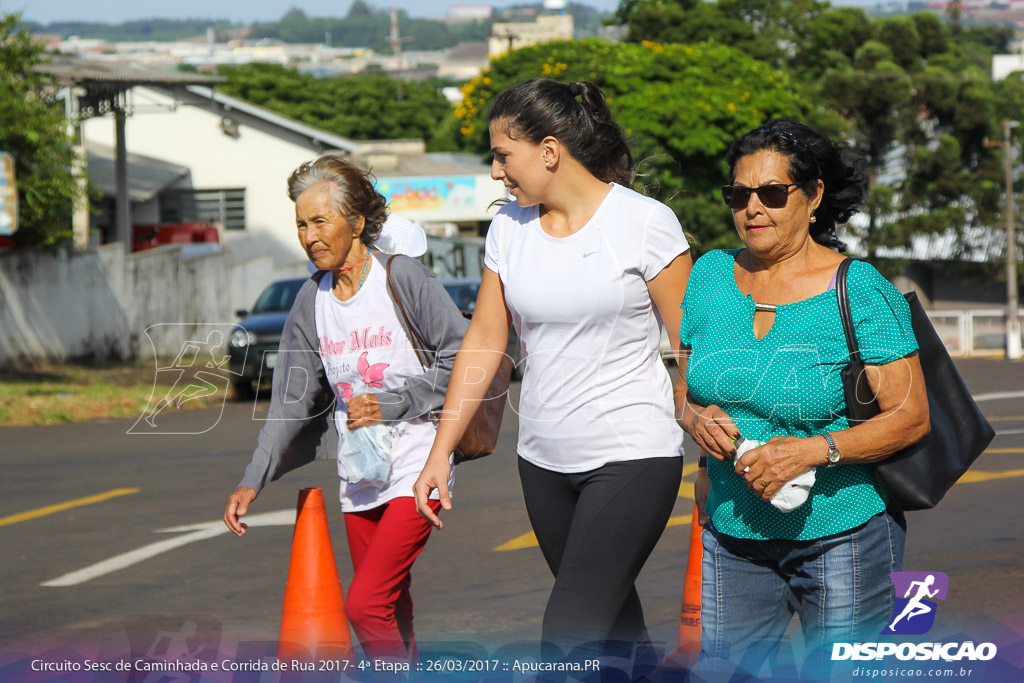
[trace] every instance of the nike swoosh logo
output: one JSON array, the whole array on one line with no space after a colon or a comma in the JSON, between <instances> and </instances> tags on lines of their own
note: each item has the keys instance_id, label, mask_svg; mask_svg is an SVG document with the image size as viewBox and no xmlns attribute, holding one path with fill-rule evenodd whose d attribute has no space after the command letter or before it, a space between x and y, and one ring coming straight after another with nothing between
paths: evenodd
<instances>
[{"instance_id":1,"label":"nike swoosh logo","mask_svg":"<svg viewBox=\"0 0 1024 683\"><path fill-rule=\"evenodd\" d=\"M583 258L587 258L597 253L597 250L591 252L583 254Z\"/></svg>"}]
</instances>

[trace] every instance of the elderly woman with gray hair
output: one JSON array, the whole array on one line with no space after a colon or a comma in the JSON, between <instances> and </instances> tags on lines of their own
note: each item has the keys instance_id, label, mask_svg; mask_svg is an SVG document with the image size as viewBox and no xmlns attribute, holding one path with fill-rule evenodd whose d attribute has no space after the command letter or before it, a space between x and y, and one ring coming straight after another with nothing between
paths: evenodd
<instances>
[{"instance_id":1,"label":"elderly woman with gray hair","mask_svg":"<svg viewBox=\"0 0 1024 683\"><path fill-rule=\"evenodd\" d=\"M223 521L240 538L248 527L240 520L265 484L313 460L338 459L341 503L354 572L347 596L347 614L367 657L415 658L410 568L428 539L432 525L418 514L411 488L425 462L437 430L429 414L442 406L453 362L467 324L439 282L416 260L372 250L387 215L386 204L367 174L339 156L327 155L298 167L288 179L289 197L295 202L298 239L317 271L300 290L283 331L268 417L240 486L228 497ZM416 352L424 351L434 360L426 371ZM418 337L427 349L416 349L412 340ZM305 378L315 378L310 389Z\"/></svg>"}]
</instances>

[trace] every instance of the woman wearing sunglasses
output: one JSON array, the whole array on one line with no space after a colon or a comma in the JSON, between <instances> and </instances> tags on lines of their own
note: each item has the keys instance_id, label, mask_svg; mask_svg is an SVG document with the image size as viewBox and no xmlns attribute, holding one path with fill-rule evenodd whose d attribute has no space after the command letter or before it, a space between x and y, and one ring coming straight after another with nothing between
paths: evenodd
<instances>
[{"instance_id":1,"label":"woman wearing sunglasses","mask_svg":"<svg viewBox=\"0 0 1024 683\"><path fill-rule=\"evenodd\" d=\"M735 140L727 155L731 182L721 189L744 249L708 252L695 264L682 307L681 344L686 353L683 427L709 456L706 473L711 482L703 534L702 649L700 667L709 673L742 670L755 677L768 659L774 666L781 639L794 610L800 617L808 657L803 674L813 677L825 675L832 642L876 641L891 617L895 596L889 574L901 569L905 532L903 515L892 516L871 465L924 437L929 431L928 407L907 302L872 266L858 260L850 266L847 283L857 338L882 413L852 428L846 418L841 372L849 359L834 288L837 268L844 259L835 226L849 220L865 198L867 185L859 160L844 146L799 123L775 119ZM802 476L807 500L782 501L781 489Z\"/></svg>"},{"instance_id":2,"label":"woman wearing sunglasses","mask_svg":"<svg viewBox=\"0 0 1024 683\"><path fill-rule=\"evenodd\" d=\"M444 408L453 415L481 398L505 349L510 324L514 324L522 343L525 366L519 402L518 467L527 510L544 558L555 578L541 629L548 661L568 653L586 660L602 656L608 639L636 643L647 640L643 611L634 582L665 527L678 494L682 465L682 431L676 422L671 380L659 356L659 316L674 331L680 319L679 304L692 263L680 222L668 207L630 189L634 175L628 146L598 87L586 82L567 84L536 78L514 86L495 98L488 116L493 159L492 176L505 184L515 201L504 205L491 223L487 237L484 274L470 328L458 354ZM463 410L457 419L442 421L428 461L414 488L422 513L440 528L440 519L427 505L427 494L439 488L443 507L450 507L446 485L450 466L442 451L452 450L472 411Z\"/></svg>"}]
</instances>

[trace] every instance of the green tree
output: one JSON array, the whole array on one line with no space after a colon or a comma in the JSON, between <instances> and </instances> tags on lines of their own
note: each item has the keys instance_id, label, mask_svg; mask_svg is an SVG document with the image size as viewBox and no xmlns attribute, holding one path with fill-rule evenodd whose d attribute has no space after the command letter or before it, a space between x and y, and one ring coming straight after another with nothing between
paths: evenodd
<instances>
[{"instance_id":1,"label":"green tree","mask_svg":"<svg viewBox=\"0 0 1024 683\"><path fill-rule=\"evenodd\" d=\"M926 59L932 55L944 53L949 49L951 37L947 28L935 13L929 12L918 12L911 17L921 41L920 46L921 55Z\"/></svg>"},{"instance_id":2,"label":"green tree","mask_svg":"<svg viewBox=\"0 0 1024 683\"><path fill-rule=\"evenodd\" d=\"M907 118L911 113L912 78L885 56L890 54L885 45L869 40L857 53L854 61L857 68L830 72L825 75L822 92L831 106L854 124L855 137L854 142L864 154L871 170L872 181L885 162L885 156L896 143Z\"/></svg>"},{"instance_id":3,"label":"green tree","mask_svg":"<svg viewBox=\"0 0 1024 683\"><path fill-rule=\"evenodd\" d=\"M728 181L724 156L729 144L739 135L774 116L804 117L810 110L810 105L800 97L787 75L735 48L713 43L678 45L613 43L592 39L553 43L516 50L494 61L490 69L463 87L464 98L455 112L466 149L483 154L490 148L485 112L494 96L517 81L543 76L562 81L589 80L601 87L617 120L628 135L640 174L638 188L670 205L676 212L686 230L696 237L699 251L738 244L729 213L718 195L718 187Z\"/></svg>"},{"instance_id":4,"label":"green tree","mask_svg":"<svg viewBox=\"0 0 1024 683\"><path fill-rule=\"evenodd\" d=\"M909 17L901 16L875 21L875 39L892 51L894 61L904 70L916 70L920 65L922 41L915 22Z\"/></svg>"},{"instance_id":5,"label":"green tree","mask_svg":"<svg viewBox=\"0 0 1024 683\"><path fill-rule=\"evenodd\" d=\"M1010 74L1002 80L994 83L994 91L996 99L996 116L999 121L1006 120L1019 120L1024 113L1024 71L1017 71Z\"/></svg>"},{"instance_id":6,"label":"green tree","mask_svg":"<svg viewBox=\"0 0 1024 683\"><path fill-rule=\"evenodd\" d=\"M840 132L867 158L871 188L864 209L867 221L850 228L870 255L877 255L881 248L907 245L915 235L961 231L961 249L974 229L997 226L1000 208L1001 154L986 143L989 138L1002 136L997 127L1000 118L1019 118L1024 101L1024 77L1014 77L995 87L989 77L992 54L1007 51L1011 32L1003 27L961 26L956 16L951 27L932 12L870 20L861 9L849 8L826 9L818 3L777 3L772 0L622 0L616 19L629 25L629 39L689 43L701 36L721 42L738 38L746 54L782 67L793 76L789 88L817 106L801 115L804 121L833 135ZM950 3L955 14L960 3Z\"/></svg>"},{"instance_id":7,"label":"green tree","mask_svg":"<svg viewBox=\"0 0 1024 683\"><path fill-rule=\"evenodd\" d=\"M699 0L623 0L616 15L618 21L628 26L627 40L634 43L652 42L693 43L710 40L732 45L744 45L746 50L760 59L771 60L780 55L780 48L768 39L763 39L752 26L740 17L724 13L718 3L710 3Z\"/></svg>"},{"instance_id":8,"label":"green tree","mask_svg":"<svg viewBox=\"0 0 1024 683\"><path fill-rule=\"evenodd\" d=\"M826 70L846 68L850 65L858 48L873 36L869 20L861 9L843 7L825 12L809 20L804 30L804 39L798 45L791 62L809 81L817 80Z\"/></svg>"},{"instance_id":9,"label":"green tree","mask_svg":"<svg viewBox=\"0 0 1024 683\"><path fill-rule=\"evenodd\" d=\"M272 38L291 43L316 43L322 41L325 34L329 32L335 45L351 47L368 47L380 52L390 53L390 14L370 10L366 13L354 6L346 18L325 18L309 17L299 10L291 10L278 22L253 25L251 32L252 38ZM410 18L403 10L399 15L399 24L402 35L410 38L403 48L410 50L430 50L451 47L460 42L471 40L485 40L489 34L490 23L476 22L450 25L441 21Z\"/></svg>"},{"instance_id":10,"label":"green tree","mask_svg":"<svg viewBox=\"0 0 1024 683\"><path fill-rule=\"evenodd\" d=\"M73 157L62 105L49 103L44 97L55 89L51 79L33 70L42 63L42 48L32 42L29 34L19 30L20 15L0 16L0 150L13 155L19 200L19 229L15 234L16 241L21 245L40 244L55 246L72 238L71 209L77 191L69 175Z\"/></svg>"},{"instance_id":11,"label":"green tree","mask_svg":"<svg viewBox=\"0 0 1024 683\"><path fill-rule=\"evenodd\" d=\"M1014 28L1007 26L972 26L963 28L957 36L957 42L965 54L969 62L982 69L987 73L991 73L991 59L994 54L1006 54L1012 52L1011 43L1015 39Z\"/></svg>"},{"instance_id":12,"label":"green tree","mask_svg":"<svg viewBox=\"0 0 1024 683\"><path fill-rule=\"evenodd\" d=\"M827 8L827 3L814 0L720 0L716 2L705 2L701 0L621 0L613 21L628 26L627 39L632 42L652 41L657 42L689 43L712 41L742 48L749 56L781 66L794 45L802 44L807 24Z\"/></svg>"},{"instance_id":13,"label":"green tree","mask_svg":"<svg viewBox=\"0 0 1024 683\"><path fill-rule=\"evenodd\" d=\"M804 78L819 77L808 85L816 99L849 121L848 138L864 154L869 166L870 190L864 210L867 224L853 230L871 256L883 247L907 246L915 235L942 232L956 227L964 237L974 228L993 224L999 192L993 198L995 158L984 142L992 130L995 101L986 74L974 64L984 52L954 39L952 30L931 12L869 22L870 32L864 33L866 19L859 10L844 9L827 12L812 23L811 40L794 56ZM823 59L828 49L823 37L846 35L841 58Z\"/></svg>"},{"instance_id":14,"label":"green tree","mask_svg":"<svg viewBox=\"0 0 1024 683\"><path fill-rule=\"evenodd\" d=\"M372 16L374 13L371 7L367 3L362 0L355 0L350 7L346 16L351 19L351 18Z\"/></svg>"},{"instance_id":15,"label":"green tree","mask_svg":"<svg viewBox=\"0 0 1024 683\"><path fill-rule=\"evenodd\" d=\"M451 106L439 91L440 82L401 82L402 100L398 100L399 82L382 74L370 74L322 79L279 65L254 63L243 65L222 67L218 72L229 80L219 88L226 93L244 99L276 112L341 136L358 140L408 138L424 138L432 152L452 149L453 143L440 132L444 130L440 124L451 112Z\"/></svg>"},{"instance_id":16,"label":"green tree","mask_svg":"<svg viewBox=\"0 0 1024 683\"><path fill-rule=\"evenodd\" d=\"M34 33L52 33L64 36L76 35L85 38L95 38L115 42L138 41L173 41L194 38L199 35L205 35L207 29L212 28L218 32L242 26L224 19L145 19L128 21L117 24L75 21L60 21L43 24L24 22L24 27Z\"/></svg>"}]
</instances>

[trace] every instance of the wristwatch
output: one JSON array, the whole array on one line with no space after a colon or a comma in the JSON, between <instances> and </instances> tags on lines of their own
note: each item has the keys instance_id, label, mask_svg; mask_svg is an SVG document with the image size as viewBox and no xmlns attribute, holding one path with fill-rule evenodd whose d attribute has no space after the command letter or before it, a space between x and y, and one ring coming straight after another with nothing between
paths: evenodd
<instances>
[{"instance_id":1,"label":"wristwatch","mask_svg":"<svg viewBox=\"0 0 1024 683\"><path fill-rule=\"evenodd\" d=\"M835 441L829 433L822 434L828 444L829 450L827 456L827 467L832 467L839 463L841 456L841 452L837 449Z\"/></svg>"}]
</instances>

